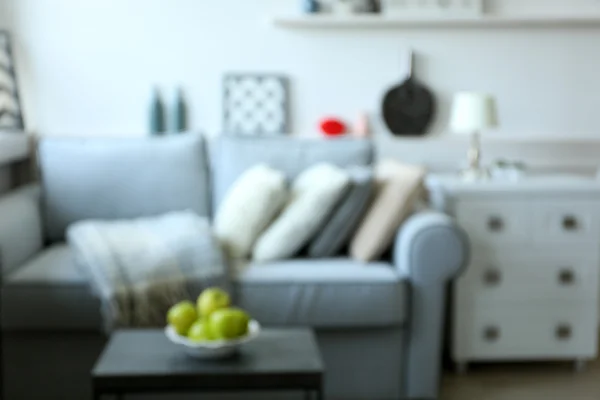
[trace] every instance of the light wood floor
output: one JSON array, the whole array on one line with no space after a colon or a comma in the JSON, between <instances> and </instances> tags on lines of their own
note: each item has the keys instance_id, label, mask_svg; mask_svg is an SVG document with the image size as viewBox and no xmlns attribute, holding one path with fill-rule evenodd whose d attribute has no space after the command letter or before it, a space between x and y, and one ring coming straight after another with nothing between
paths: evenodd
<instances>
[{"instance_id":1,"label":"light wood floor","mask_svg":"<svg viewBox=\"0 0 600 400\"><path fill-rule=\"evenodd\" d=\"M575 372L572 364L559 363L555 364L502 364L473 366L466 374L462 375L447 373L443 380L442 400L600 400L600 360L589 364L583 372Z\"/></svg>"}]
</instances>

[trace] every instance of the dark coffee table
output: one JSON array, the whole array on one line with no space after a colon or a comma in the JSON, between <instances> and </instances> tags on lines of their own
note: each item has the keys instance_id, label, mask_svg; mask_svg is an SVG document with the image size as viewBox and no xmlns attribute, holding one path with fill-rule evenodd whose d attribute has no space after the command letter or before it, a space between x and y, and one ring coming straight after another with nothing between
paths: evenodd
<instances>
[{"instance_id":1,"label":"dark coffee table","mask_svg":"<svg viewBox=\"0 0 600 400\"><path fill-rule=\"evenodd\" d=\"M99 399L104 395L121 396L127 394L169 392L264 391L285 391L294 390L303 391L309 399L313 394L317 400L321 400L323 396L323 380L324 368L314 335L310 330L300 329L265 329L256 340L243 346L238 355L230 359L217 361L207 361L194 359L184 353L184 349L170 342L162 330L121 330L113 334L91 373L94 399Z\"/></svg>"}]
</instances>

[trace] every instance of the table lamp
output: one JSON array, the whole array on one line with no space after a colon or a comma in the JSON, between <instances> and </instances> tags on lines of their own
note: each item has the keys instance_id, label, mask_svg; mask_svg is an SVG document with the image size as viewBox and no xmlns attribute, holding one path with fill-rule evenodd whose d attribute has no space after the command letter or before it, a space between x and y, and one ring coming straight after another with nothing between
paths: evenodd
<instances>
[{"instance_id":1,"label":"table lamp","mask_svg":"<svg viewBox=\"0 0 600 400\"><path fill-rule=\"evenodd\" d=\"M493 96L484 93L470 92L459 92L454 97L451 114L450 127L451 131L458 134L466 134L471 135L471 143L468 155L468 160L469 164L468 168L462 171L462 175L465 180L480 180L489 178L489 171L481 166L481 135L485 130L493 128L498 125L496 106Z\"/></svg>"}]
</instances>

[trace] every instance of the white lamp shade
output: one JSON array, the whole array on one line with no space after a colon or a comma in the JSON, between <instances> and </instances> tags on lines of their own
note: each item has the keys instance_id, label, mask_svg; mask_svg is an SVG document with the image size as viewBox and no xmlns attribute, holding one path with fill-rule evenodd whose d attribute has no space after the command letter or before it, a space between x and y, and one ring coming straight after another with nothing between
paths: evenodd
<instances>
[{"instance_id":1,"label":"white lamp shade","mask_svg":"<svg viewBox=\"0 0 600 400\"><path fill-rule=\"evenodd\" d=\"M462 92L456 94L453 101L451 115L450 128L454 133L463 134L470 134L492 128L498 125L496 105L494 98L490 95L484 93L468 92Z\"/></svg>"}]
</instances>

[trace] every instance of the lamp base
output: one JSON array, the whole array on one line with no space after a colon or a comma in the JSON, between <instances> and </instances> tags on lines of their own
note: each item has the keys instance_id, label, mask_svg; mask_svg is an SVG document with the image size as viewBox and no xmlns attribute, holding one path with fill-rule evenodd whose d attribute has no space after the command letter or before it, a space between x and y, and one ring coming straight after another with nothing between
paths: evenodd
<instances>
[{"instance_id":1,"label":"lamp base","mask_svg":"<svg viewBox=\"0 0 600 400\"><path fill-rule=\"evenodd\" d=\"M466 181L479 181L486 180L490 178L490 174L487 168L482 168L481 165L481 138L479 132L474 132L471 137L471 142L470 147L468 153L469 167L461 172L462 179Z\"/></svg>"}]
</instances>

